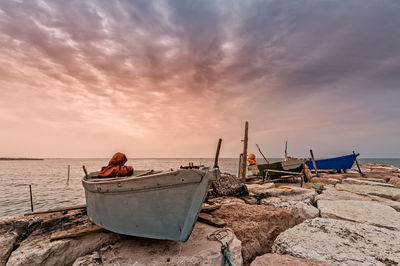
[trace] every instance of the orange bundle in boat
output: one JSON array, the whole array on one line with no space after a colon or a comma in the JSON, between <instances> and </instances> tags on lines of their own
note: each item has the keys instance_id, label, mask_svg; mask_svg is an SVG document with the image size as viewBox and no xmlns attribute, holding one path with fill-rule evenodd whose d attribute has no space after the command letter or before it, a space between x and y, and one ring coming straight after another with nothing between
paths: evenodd
<instances>
[{"instance_id":1,"label":"orange bundle in boat","mask_svg":"<svg viewBox=\"0 0 400 266\"><path fill-rule=\"evenodd\" d=\"M109 163L107 167L102 167L101 171L98 174L99 177L119 177L128 176L132 175L133 171L133 167L131 166L126 166L124 165L127 161L125 154L119 152L115 154L114 154Z\"/></svg>"}]
</instances>

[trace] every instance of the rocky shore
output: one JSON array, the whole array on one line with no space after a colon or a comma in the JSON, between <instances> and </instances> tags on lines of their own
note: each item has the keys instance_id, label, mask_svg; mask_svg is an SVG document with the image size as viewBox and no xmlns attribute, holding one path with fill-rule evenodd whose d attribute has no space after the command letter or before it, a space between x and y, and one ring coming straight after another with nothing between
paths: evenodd
<instances>
[{"instance_id":1,"label":"rocky shore","mask_svg":"<svg viewBox=\"0 0 400 266\"><path fill-rule=\"evenodd\" d=\"M92 224L87 218L85 208L41 214L9 217L0 219L0 265L179 265L221 265L222 257L220 243L209 238L212 233L223 228L229 228L229 249L232 265L400 265L400 169L388 165L362 164L363 176L353 169L345 173L321 173L302 188L297 184L287 184L279 186L272 183L261 184L257 182L244 186L234 177L227 174L223 175L219 183L213 184L213 190L205 203L201 214L188 241L184 243L124 236L109 232ZM70 237L59 237L68 233Z\"/></svg>"}]
</instances>

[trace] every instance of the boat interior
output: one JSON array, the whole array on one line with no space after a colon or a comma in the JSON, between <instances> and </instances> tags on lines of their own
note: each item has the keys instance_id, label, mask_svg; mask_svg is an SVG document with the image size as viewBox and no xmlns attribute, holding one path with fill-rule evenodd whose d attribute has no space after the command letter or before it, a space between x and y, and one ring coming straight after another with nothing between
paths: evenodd
<instances>
[{"instance_id":1,"label":"boat interior","mask_svg":"<svg viewBox=\"0 0 400 266\"><path fill-rule=\"evenodd\" d=\"M92 182L112 181L113 180L123 179L135 177L142 177L147 175L151 175L160 173L163 171L145 170L134 170L133 174L129 176L117 177L102 177L98 176L99 171L89 173L87 177L83 178L86 180Z\"/></svg>"}]
</instances>

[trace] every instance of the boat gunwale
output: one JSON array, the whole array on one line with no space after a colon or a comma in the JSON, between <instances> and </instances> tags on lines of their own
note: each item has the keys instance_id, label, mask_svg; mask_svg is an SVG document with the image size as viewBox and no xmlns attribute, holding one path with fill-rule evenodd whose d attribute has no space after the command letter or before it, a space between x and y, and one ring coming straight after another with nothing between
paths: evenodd
<instances>
[{"instance_id":1,"label":"boat gunwale","mask_svg":"<svg viewBox=\"0 0 400 266\"><path fill-rule=\"evenodd\" d=\"M176 171L158 173L144 176L140 176L138 177L132 176L125 178L118 177L117 179L108 180L102 181L94 181L94 182L89 180L85 177L82 178L82 182L88 184L92 185L97 184L109 184L125 182L140 180L143 180L155 177L159 177L165 175L178 175L180 171L192 171L202 176L202 178L205 174L205 170L203 175L202 173L203 171L195 169L178 169L180 170L174 170Z\"/></svg>"},{"instance_id":2,"label":"boat gunwale","mask_svg":"<svg viewBox=\"0 0 400 266\"><path fill-rule=\"evenodd\" d=\"M259 164L255 165L258 166L275 166L281 164L283 167L282 163L284 162L288 162L292 161L294 162L290 162L294 164L295 164L294 161L298 161L296 164L298 163L299 164L303 164L307 162L307 159L291 159L293 160L283 161L269 163ZM298 168L298 167L299 166L295 167Z\"/></svg>"},{"instance_id":3,"label":"boat gunwale","mask_svg":"<svg viewBox=\"0 0 400 266\"><path fill-rule=\"evenodd\" d=\"M359 153L355 154L354 156L354 154L350 154L341 156L328 158L316 159L315 162L326 161L335 160L339 160L346 159L350 157L353 157L353 161L361 154ZM311 159L308 159L307 162L312 161Z\"/></svg>"},{"instance_id":4,"label":"boat gunwale","mask_svg":"<svg viewBox=\"0 0 400 266\"><path fill-rule=\"evenodd\" d=\"M145 192L151 190L160 190L172 188L179 187L187 185L196 184L200 183L202 179L201 178L200 182L188 182L176 184L161 186L150 187L146 188L132 189L123 190L115 191L106 191L108 190L103 191L95 190L91 190L85 186L84 189L91 193L110 194L123 194L136 193Z\"/></svg>"}]
</instances>

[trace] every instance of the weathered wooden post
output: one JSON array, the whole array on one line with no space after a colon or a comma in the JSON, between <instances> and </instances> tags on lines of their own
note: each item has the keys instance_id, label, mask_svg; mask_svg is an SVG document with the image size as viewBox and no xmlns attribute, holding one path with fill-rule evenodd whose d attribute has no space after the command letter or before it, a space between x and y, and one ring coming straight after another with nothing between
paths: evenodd
<instances>
[{"instance_id":1,"label":"weathered wooden post","mask_svg":"<svg viewBox=\"0 0 400 266\"><path fill-rule=\"evenodd\" d=\"M30 194L31 211L33 212L34 210L33 203L33 199L32 194L31 183L29 186Z\"/></svg>"},{"instance_id":2,"label":"weathered wooden post","mask_svg":"<svg viewBox=\"0 0 400 266\"><path fill-rule=\"evenodd\" d=\"M246 181L246 174L247 156L248 136L248 121L246 121L245 124L245 130L243 150L242 162L241 173L241 179L242 183L245 183Z\"/></svg>"},{"instance_id":3,"label":"weathered wooden post","mask_svg":"<svg viewBox=\"0 0 400 266\"><path fill-rule=\"evenodd\" d=\"M364 175L362 172L357 159L356 156L355 151L353 151L353 156L354 154L356 164L359 172L361 176L365 176Z\"/></svg>"},{"instance_id":4,"label":"weathered wooden post","mask_svg":"<svg viewBox=\"0 0 400 266\"><path fill-rule=\"evenodd\" d=\"M311 158L312 160L313 166L315 170L316 175L318 178L318 169L317 169L315 160L314 155L312 149L310 149Z\"/></svg>"},{"instance_id":5,"label":"weathered wooden post","mask_svg":"<svg viewBox=\"0 0 400 266\"><path fill-rule=\"evenodd\" d=\"M287 142L286 140L285 149L285 161L288 160L287 151Z\"/></svg>"},{"instance_id":6,"label":"weathered wooden post","mask_svg":"<svg viewBox=\"0 0 400 266\"><path fill-rule=\"evenodd\" d=\"M88 174L85 166L84 164L82 167L85 174L85 177L88 178Z\"/></svg>"},{"instance_id":7,"label":"weathered wooden post","mask_svg":"<svg viewBox=\"0 0 400 266\"><path fill-rule=\"evenodd\" d=\"M241 153L239 154L239 158L238 173L238 177L240 177L241 173L241 166L243 154Z\"/></svg>"},{"instance_id":8,"label":"weathered wooden post","mask_svg":"<svg viewBox=\"0 0 400 266\"><path fill-rule=\"evenodd\" d=\"M67 176L67 184L69 184L70 174L70 165L68 165L68 169L67 173L68 171Z\"/></svg>"},{"instance_id":9,"label":"weathered wooden post","mask_svg":"<svg viewBox=\"0 0 400 266\"><path fill-rule=\"evenodd\" d=\"M258 149L260 153L263 157L267 164L269 164L269 162L262 152L257 143L256 146Z\"/></svg>"},{"instance_id":10,"label":"weathered wooden post","mask_svg":"<svg viewBox=\"0 0 400 266\"><path fill-rule=\"evenodd\" d=\"M219 168L218 163L219 156L222 140L223 139L219 139L217 148L216 153L214 165L214 168Z\"/></svg>"}]
</instances>

